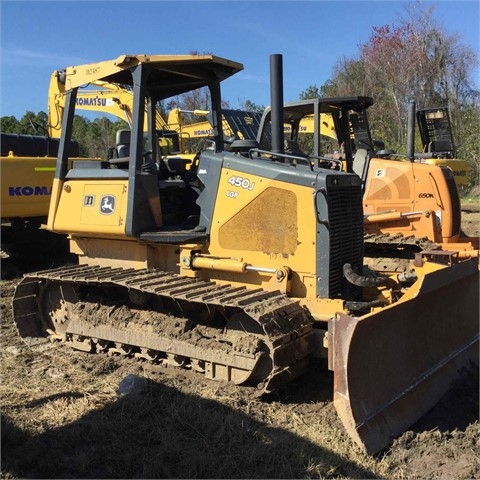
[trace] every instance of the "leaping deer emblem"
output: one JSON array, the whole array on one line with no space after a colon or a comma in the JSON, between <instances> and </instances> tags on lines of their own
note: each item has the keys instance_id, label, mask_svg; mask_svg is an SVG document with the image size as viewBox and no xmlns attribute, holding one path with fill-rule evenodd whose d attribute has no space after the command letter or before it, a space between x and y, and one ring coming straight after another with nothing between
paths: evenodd
<instances>
[{"instance_id":1,"label":"leaping deer emblem","mask_svg":"<svg viewBox=\"0 0 480 480\"><path fill-rule=\"evenodd\" d=\"M115 207L115 197L112 195L106 195L102 197L100 207L100 213L107 215L114 213Z\"/></svg>"}]
</instances>

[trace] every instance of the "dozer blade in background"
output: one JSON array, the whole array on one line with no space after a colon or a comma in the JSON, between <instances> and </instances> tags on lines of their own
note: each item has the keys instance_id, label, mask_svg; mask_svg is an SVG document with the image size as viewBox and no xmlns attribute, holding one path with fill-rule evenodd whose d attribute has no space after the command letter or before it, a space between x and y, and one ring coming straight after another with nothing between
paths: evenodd
<instances>
[{"instance_id":1,"label":"dozer blade in background","mask_svg":"<svg viewBox=\"0 0 480 480\"><path fill-rule=\"evenodd\" d=\"M479 313L479 275L477 259L472 259L425 275L416 294L360 319L341 314L331 321L329 328L330 342L334 343L331 360L334 370L334 405L346 429L352 438L370 454L376 453L388 445L393 438L401 434L432 408L449 389L461 369L478 363Z\"/></svg>"}]
</instances>

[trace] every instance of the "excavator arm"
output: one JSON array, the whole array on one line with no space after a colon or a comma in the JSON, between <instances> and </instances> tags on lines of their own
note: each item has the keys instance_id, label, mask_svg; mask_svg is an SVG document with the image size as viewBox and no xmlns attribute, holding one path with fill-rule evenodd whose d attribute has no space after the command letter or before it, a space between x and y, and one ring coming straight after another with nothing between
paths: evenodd
<instances>
[{"instance_id":1,"label":"excavator arm","mask_svg":"<svg viewBox=\"0 0 480 480\"><path fill-rule=\"evenodd\" d=\"M60 138L61 134L61 126L66 93L71 90L86 85L108 78L108 76L122 71L128 65L133 65L138 64L139 58L123 55L112 61L101 62L91 68L87 68L72 66L62 70L54 71L51 77L49 89L48 107L49 121L49 136L56 138Z\"/></svg>"},{"instance_id":2,"label":"excavator arm","mask_svg":"<svg viewBox=\"0 0 480 480\"><path fill-rule=\"evenodd\" d=\"M97 80L89 81L88 87L99 87L95 89L79 88L76 101L76 109L81 110L100 112L112 115L127 122L131 129L132 123L133 93L131 89L123 85ZM178 136L179 148L180 152L185 153L189 151L188 140L213 137L213 129L210 119L199 122L185 123L184 114L192 114L198 116L208 116L210 111L200 110L189 111L176 108L169 111L167 123L157 109L155 117L157 131L169 132L171 137L174 131ZM237 110L223 110L222 121L224 134L228 137L255 139L261 115L260 113ZM61 123L65 102L65 88L61 82L62 72L55 71L51 77L48 100L48 135L52 138L61 138ZM145 110L144 126L147 125L147 111ZM307 124L304 131L309 132L312 127Z\"/></svg>"},{"instance_id":3,"label":"excavator arm","mask_svg":"<svg viewBox=\"0 0 480 480\"><path fill-rule=\"evenodd\" d=\"M115 84L102 81L93 81L88 85L98 87L98 89L82 89L77 93L76 108L82 110L100 112L112 115L127 122L131 128L132 122L132 101L133 99L131 90L119 84ZM59 75L57 71L51 77L48 100L48 133L51 138L61 138L61 121L64 109L65 101L65 93L59 81ZM158 130L169 128L158 111L155 119ZM147 120L145 111L145 126Z\"/></svg>"}]
</instances>

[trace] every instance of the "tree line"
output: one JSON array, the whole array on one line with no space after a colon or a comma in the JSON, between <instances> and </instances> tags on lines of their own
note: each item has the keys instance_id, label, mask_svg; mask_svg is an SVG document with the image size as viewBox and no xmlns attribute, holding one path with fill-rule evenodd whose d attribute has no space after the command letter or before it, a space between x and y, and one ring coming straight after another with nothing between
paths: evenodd
<instances>
[{"instance_id":1,"label":"tree line","mask_svg":"<svg viewBox=\"0 0 480 480\"><path fill-rule=\"evenodd\" d=\"M386 146L400 153L406 153L408 108L411 101L415 101L417 109L447 107L449 111L457 157L467 160L470 166L470 185L479 184L480 154L480 94L471 78L479 64L478 54L462 43L459 35L448 35L434 17L435 5L427 6L419 1L405 4L405 17L400 17L397 25L374 26L367 42L360 46L356 57L339 59L334 67L331 79L319 87L311 85L300 94L300 98L363 95L373 97L375 104L368 110L369 122L373 136L382 140ZM420 139L417 134L416 151L421 151Z\"/></svg>"},{"instance_id":2,"label":"tree line","mask_svg":"<svg viewBox=\"0 0 480 480\"><path fill-rule=\"evenodd\" d=\"M388 148L401 153L406 152L408 105L414 100L419 108L448 107L458 158L466 159L471 167L470 176L471 187L479 183L480 158L480 94L472 79L475 70L479 65L478 54L461 42L460 36L447 34L434 18L435 5L426 6L421 1L405 4L405 16L399 18L397 23L373 27L368 41L358 47L358 51L353 58L344 57L338 60L334 66L330 79L322 85L311 84L299 93L299 99L340 96L359 95L372 96L375 103L368 111L370 127L374 137L382 140ZM116 130L128 127L123 120L112 121L105 117L92 120L76 115L74 123L74 134L80 145L82 155L103 155L113 143ZM13 116L1 118L1 131L7 133L34 134L45 134L48 117L44 112L27 112L19 121ZM209 108L208 91L204 90L183 94L158 107L166 120L168 109L177 108L189 110ZM259 111L265 108L246 99L240 107L244 110ZM223 107L229 109L229 103L225 100ZM419 142L415 151L422 150Z\"/></svg>"}]
</instances>

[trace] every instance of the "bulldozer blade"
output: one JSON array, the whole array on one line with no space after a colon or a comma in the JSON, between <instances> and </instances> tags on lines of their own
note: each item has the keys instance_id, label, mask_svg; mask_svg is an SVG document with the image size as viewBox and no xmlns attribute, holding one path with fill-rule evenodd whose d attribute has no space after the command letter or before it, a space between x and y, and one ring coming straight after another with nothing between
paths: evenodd
<instances>
[{"instance_id":1,"label":"bulldozer blade","mask_svg":"<svg viewBox=\"0 0 480 480\"><path fill-rule=\"evenodd\" d=\"M464 369L478 363L479 317L479 281L478 260L472 259L425 275L414 293L394 304L360 318L339 313L329 324L330 341L334 341L331 360L334 371L334 405L349 435L369 454L374 454L388 446L391 441L409 428L437 403Z\"/></svg>"}]
</instances>

